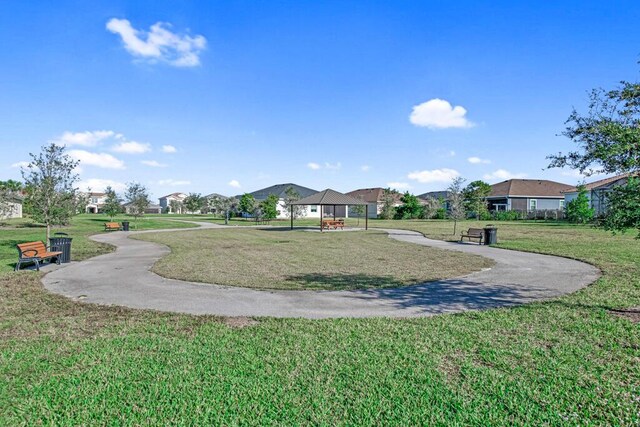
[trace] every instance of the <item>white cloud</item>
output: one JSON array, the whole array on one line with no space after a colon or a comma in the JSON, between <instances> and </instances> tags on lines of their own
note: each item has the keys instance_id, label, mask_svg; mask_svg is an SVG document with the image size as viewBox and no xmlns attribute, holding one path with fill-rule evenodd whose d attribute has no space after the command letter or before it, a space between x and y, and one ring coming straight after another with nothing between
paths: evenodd
<instances>
[{"instance_id":1,"label":"white cloud","mask_svg":"<svg viewBox=\"0 0 640 427\"><path fill-rule=\"evenodd\" d=\"M513 179L518 179L525 178L527 175L524 173L512 173L504 169L499 169L489 174L485 174L483 177L484 180L489 181L499 181Z\"/></svg>"},{"instance_id":2,"label":"white cloud","mask_svg":"<svg viewBox=\"0 0 640 427\"><path fill-rule=\"evenodd\" d=\"M412 188L410 184L403 182L387 182L387 187L398 190L407 190L411 188Z\"/></svg>"},{"instance_id":3,"label":"white cloud","mask_svg":"<svg viewBox=\"0 0 640 427\"><path fill-rule=\"evenodd\" d=\"M133 154L139 154L151 151L151 146L147 143L141 143L134 141L126 141L118 144L112 147L112 151L120 153Z\"/></svg>"},{"instance_id":4,"label":"white cloud","mask_svg":"<svg viewBox=\"0 0 640 427\"><path fill-rule=\"evenodd\" d=\"M109 154L105 153L94 153L83 150L71 150L68 154L74 159L80 161L80 166L96 166L101 168L116 169L125 169L124 162Z\"/></svg>"},{"instance_id":5,"label":"white cloud","mask_svg":"<svg viewBox=\"0 0 640 427\"><path fill-rule=\"evenodd\" d=\"M132 27L129 20L113 18L107 22L106 27L110 32L120 35L127 51L134 56L145 59L149 62L153 63L161 61L177 67L192 67L200 65L199 53L206 48L206 39L201 35L191 36L184 34L178 34L170 31L171 24L158 22L150 27L150 31L138 30Z\"/></svg>"},{"instance_id":6,"label":"white cloud","mask_svg":"<svg viewBox=\"0 0 640 427\"><path fill-rule=\"evenodd\" d=\"M415 180L421 183L448 182L452 181L455 178L460 176L459 172L455 170L446 168L441 169L418 171L412 172L408 174L408 179Z\"/></svg>"},{"instance_id":7,"label":"white cloud","mask_svg":"<svg viewBox=\"0 0 640 427\"><path fill-rule=\"evenodd\" d=\"M108 179L104 179L92 178L93 179L82 180L78 185L80 189L84 191L88 189L95 192L102 192L107 188L105 187L111 186L114 191L119 192L123 192L126 188L126 184L112 180Z\"/></svg>"},{"instance_id":8,"label":"white cloud","mask_svg":"<svg viewBox=\"0 0 640 427\"><path fill-rule=\"evenodd\" d=\"M167 167L168 165L160 163L155 160L142 160L141 163L148 166L153 167Z\"/></svg>"},{"instance_id":9,"label":"white cloud","mask_svg":"<svg viewBox=\"0 0 640 427\"><path fill-rule=\"evenodd\" d=\"M240 185L239 181L238 181L234 179L234 180L229 181L228 184L230 187L237 188L241 188L241 183Z\"/></svg>"},{"instance_id":10,"label":"white cloud","mask_svg":"<svg viewBox=\"0 0 640 427\"><path fill-rule=\"evenodd\" d=\"M186 180L163 179L158 181L158 185L165 186L175 186L190 185L191 183L190 181Z\"/></svg>"},{"instance_id":11,"label":"white cloud","mask_svg":"<svg viewBox=\"0 0 640 427\"><path fill-rule=\"evenodd\" d=\"M110 130L100 130L96 131L72 132L66 131L60 136L51 142L67 146L80 145L78 146L93 147L98 145L104 140L112 138L119 139L123 138L122 135Z\"/></svg>"},{"instance_id":12,"label":"white cloud","mask_svg":"<svg viewBox=\"0 0 640 427\"><path fill-rule=\"evenodd\" d=\"M322 167L318 164L313 162L309 162L307 165L308 168L313 170L317 170L321 168Z\"/></svg>"},{"instance_id":13,"label":"white cloud","mask_svg":"<svg viewBox=\"0 0 640 427\"><path fill-rule=\"evenodd\" d=\"M173 153L177 152L177 148L171 145L163 145L162 148L162 152L167 153Z\"/></svg>"},{"instance_id":14,"label":"white cloud","mask_svg":"<svg viewBox=\"0 0 640 427\"><path fill-rule=\"evenodd\" d=\"M490 164L491 162L491 161L487 159L483 159L478 157L470 157L467 159L469 163L474 164Z\"/></svg>"},{"instance_id":15,"label":"white cloud","mask_svg":"<svg viewBox=\"0 0 640 427\"><path fill-rule=\"evenodd\" d=\"M28 167L30 163L26 161L21 161L11 164L11 168L26 168Z\"/></svg>"},{"instance_id":16,"label":"white cloud","mask_svg":"<svg viewBox=\"0 0 640 427\"><path fill-rule=\"evenodd\" d=\"M372 168L368 165L362 165L360 168L361 171L366 172L370 170Z\"/></svg>"},{"instance_id":17,"label":"white cloud","mask_svg":"<svg viewBox=\"0 0 640 427\"><path fill-rule=\"evenodd\" d=\"M341 163L339 162L332 164L327 162L326 161L324 165L325 169L336 170L340 169L341 167Z\"/></svg>"},{"instance_id":18,"label":"white cloud","mask_svg":"<svg viewBox=\"0 0 640 427\"><path fill-rule=\"evenodd\" d=\"M338 162L334 164L327 162L321 164L313 162L310 162L306 164L308 168L314 170L324 169L331 170L337 170L341 169L341 165L342 166L340 162Z\"/></svg>"},{"instance_id":19,"label":"white cloud","mask_svg":"<svg viewBox=\"0 0 640 427\"><path fill-rule=\"evenodd\" d=\"M426 127L432 129L459 128L467 128L475 125L465 118L467 111L464 107L460 106L453 107L448 101L436 98L415 106L414 106L411 114L409 118L411 123L420 127Z\"/></svg>"}]
</instances>

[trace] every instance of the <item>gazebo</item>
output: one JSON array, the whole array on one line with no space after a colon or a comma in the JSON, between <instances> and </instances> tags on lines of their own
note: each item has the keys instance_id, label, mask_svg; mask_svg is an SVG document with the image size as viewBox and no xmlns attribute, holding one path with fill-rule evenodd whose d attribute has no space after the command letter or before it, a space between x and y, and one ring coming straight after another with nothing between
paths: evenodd
<instances>
[{"instance_id":1,"label":"gazebo","mask_svg":"<svg viewBox=\"0 0 640 427\"><path fill-rule=\"evenodd\" d=\"M336 206L365 205L365 229L368 230L368 204L364 201L344 194L331 189L327 189L292 203L291 204L291 229L293 229L293 205L320 205L320 227L323 232L323 206L332 206L334 219L335 220Z\"/></svg>"}]
</instances>

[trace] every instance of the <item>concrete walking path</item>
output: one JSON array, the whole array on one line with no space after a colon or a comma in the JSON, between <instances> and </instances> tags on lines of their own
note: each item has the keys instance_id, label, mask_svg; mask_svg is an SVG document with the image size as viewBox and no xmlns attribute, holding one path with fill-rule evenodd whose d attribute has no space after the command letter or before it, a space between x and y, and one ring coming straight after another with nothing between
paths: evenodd
<instances>
[{"instance_id":1,"label":"concrete walking path","mask_svg":"<svg viewBox=\"0 0 640 427\"><path fill-rule=\"evenodd\" d=\"M415 244L476 254L496 261L494 268L461 277L398 288L340 291L274 291L196 283L163 278L150 271L154 263L169 253L170 249L164 245L129 238L129 236L149 232L197 232L203 229L226 228L220 225L199 222L200 228L153 230L134 232L114 232L92 236L93 240L116 246L116 251L79 262L67 264L48 273L43 279L44 286L52 292L91 303L194 314L206 314L226 316L263 316L317 318L388 316L390 317L412 317L516 305L556 297L576 291L595 281L601 275L598 269L586 263L559 257L514 251L473 244L461 244L428 239L418 233L404 230L386 230L391 238Z\"/></svg>"}]
</instances>

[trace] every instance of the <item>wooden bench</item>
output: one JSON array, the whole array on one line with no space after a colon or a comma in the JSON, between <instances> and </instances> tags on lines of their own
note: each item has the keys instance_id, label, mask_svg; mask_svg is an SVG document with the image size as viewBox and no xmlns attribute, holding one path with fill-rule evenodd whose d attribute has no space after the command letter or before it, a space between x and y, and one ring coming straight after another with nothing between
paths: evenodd
<instances>
[{"instance_id":1,"label":"wooden bench","mask_svg":"<svg viewBox=\"0 0 640 427\"><path fill-rule=\"evenodd\" d=\"M34 262L38 271L39 271L40 265L41 262L47 259L56 258L56 263L60 265L60 259L61 251L48 251L44 243L40 241L33 242L29 242L16 245L19 252L19 259L15 267L15 271L19 270L22 263L27 262Z\"/></svg>"},{"instance_id":2,"label":"wooden bench","mask_svg":"<svg viewBox=\"0 0 640 427\"><path fill-rule=\"evenodd\" d=\"M483 229L473 228L469 228L466 233L464 232L461 233L460 242L462 242L464 237L467 237L470 242L472 238L475 239L479 239L478 243L481 244L484 238L484 231Z\"/></svg>"},{"instance_id":3,"label":"wooden bench","mask_svg":"<svg viewBox=\"0 0 640 427\"><path fill-rule=\"evenodd\" d=\"M322 229L337 229L339 228L344 229L344 219L340 219L336 220L323 220L322 223Z\"/></svg>"},{"instance_id":4,"label":"wooden bench","mask_svg":"<svg viewBox=\"0 0 640 427\"><path fill-rule=\"evenodd\" d=\"M108 223L104 223L105 229L105 231L117 231L121 230L121 226L120 223L116 222L106 222Z\"/></svg>"}]
</instances>

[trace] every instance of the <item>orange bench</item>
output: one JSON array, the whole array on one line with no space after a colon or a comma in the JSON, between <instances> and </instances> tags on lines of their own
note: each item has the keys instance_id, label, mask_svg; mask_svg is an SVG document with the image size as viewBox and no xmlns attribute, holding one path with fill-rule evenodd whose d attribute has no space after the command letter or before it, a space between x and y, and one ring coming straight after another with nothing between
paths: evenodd
<instances>
[{"instance_id":1,"label":"orange bench","mask_svg":"<svg viewBox=\"0 0 640 427\"><path fill-rule=\"evenodd\" d=\"M39 271L40 265L41 262L47 259L56 258L56 263L60 265L60 259L61 251L49 251L43 242L39 241L30 242L19 244L17 246L19 253L19 259L15 267L15 271L19 270L22 263L27 262L34 262L38 271Z\"/></svg>"},{"instance_id":2,"label":"orange bench","mask_svg":"<svg viewBox=\"0 0 640 427\"><path fill-rule=\"evenodd\" d=\"M105 229L105 231L117 231L121 230L121 226L120 223L116 222L106 222L108 223L104 223Z\"/></svg>"}]
</instances>

